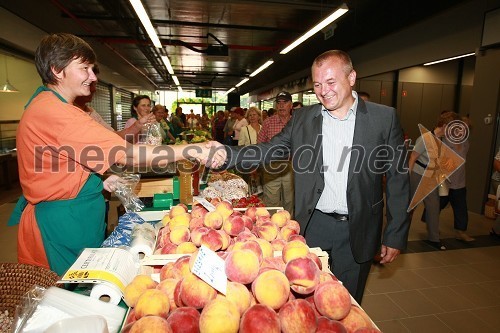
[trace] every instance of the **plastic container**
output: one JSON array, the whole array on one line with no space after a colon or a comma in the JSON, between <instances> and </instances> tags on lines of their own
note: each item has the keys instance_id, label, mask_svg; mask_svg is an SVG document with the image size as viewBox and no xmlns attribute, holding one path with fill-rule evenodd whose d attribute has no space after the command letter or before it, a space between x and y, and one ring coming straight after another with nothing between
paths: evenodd
<instances>
[{"instance_id":1,"label":"plastic container","mask_svg":"<svg viewBox=\"0 0 500 333\"><path fill-rule=\"evenodd\" d=\"M67 332L76 333L109 333L109 332L106 320L103 316L97 315L88 316L69 318L63 319L56 322L47 328L48 329L43 332L48 333L69 333Z\"/></svg>"}]
</instances>

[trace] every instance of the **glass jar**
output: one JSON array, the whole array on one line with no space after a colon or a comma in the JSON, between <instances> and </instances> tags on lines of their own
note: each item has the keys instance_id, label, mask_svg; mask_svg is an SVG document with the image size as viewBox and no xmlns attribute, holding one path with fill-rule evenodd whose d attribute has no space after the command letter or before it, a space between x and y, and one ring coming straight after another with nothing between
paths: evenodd
<instances>
[{"instance_id":1,"label":"glass jar","mask_svg":"<svg viewBox=\"0 0 500 333\"><path fill-rule=\"evenodd\" d=\"M177 162L179 175L179 202L188 205L192 203L193 198L192 175L193 163L188 160L184 160Z\"/></svg>"}]
</instances>

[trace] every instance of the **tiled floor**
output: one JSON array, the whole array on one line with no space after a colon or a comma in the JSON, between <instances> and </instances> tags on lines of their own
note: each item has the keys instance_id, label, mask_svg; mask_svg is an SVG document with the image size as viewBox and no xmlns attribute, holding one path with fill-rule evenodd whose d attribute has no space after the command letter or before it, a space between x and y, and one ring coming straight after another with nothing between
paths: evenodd
<instances>
[{"instance_id":1,"label":"tiled floor","mask_svg":"<svg viewBox=\"0 0 500 333\"><path fill-rule=\"evenodd\" d=\"M469 234L477 238L474 243L468 244L455 240L453 226L451 208L446 208L441 215L441 234L448 251L437 251L422 241L426 236L425 224L419 221L422 209L418 207L414 215L409 237L408 250L389 265L373 265L368 281L362 306L378 326L384 333L403 332L428 333L461 332L500 332L500 240L489 235L493 221L474 213L469 214ZM0 239L3 249L0 253L0 262L16 262L16 227L6 227L6 222L14 207L14 203L19 194L19 189L14 188L8 192L0 190ZM110 221L116 221L116 202L112 202L110 213Z\"/></svg>"}]
</instances>

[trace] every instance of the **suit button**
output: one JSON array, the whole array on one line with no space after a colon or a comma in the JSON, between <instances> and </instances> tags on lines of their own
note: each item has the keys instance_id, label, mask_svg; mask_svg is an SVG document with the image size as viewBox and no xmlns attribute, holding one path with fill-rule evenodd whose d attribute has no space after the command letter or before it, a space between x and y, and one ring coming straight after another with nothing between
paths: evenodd
<instances>
[{"instance_id":1,"label":"suit button","mask_svg":"<svg viewBox=\"0 0 500 333\"><path fill-rule=\"evenodd\" d=\"M322 192L322 189L318 189L317 192L319 194L323 193Z\"/></svg>"}]
</instances>

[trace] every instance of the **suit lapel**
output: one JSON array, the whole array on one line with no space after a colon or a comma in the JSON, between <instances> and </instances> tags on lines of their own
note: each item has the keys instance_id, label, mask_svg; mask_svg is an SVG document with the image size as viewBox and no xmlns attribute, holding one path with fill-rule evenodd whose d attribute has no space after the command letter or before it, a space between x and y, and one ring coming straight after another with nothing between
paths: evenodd
<instances>
[{"instance_id":1,"label":"suit lapel","mask_svg":"<svg viewBox=\"0 0 500 333\"><path fill-rule=\"evenodd\" d=\"M322 170L323 166L323 160L322 137L322 124L323 118L321 113L322 109L322 105L320 103L317 108L315 108L312 120L312 134L316 141L314 144L315 156L317 156L318 168L322 180L324 181L324 174Z\"/></svg>"},{"instance_id":2,"label":"suit lapel","mask_svg":"<svg viewBox=\"0 0 500 333\"><path fill-rule=\"evenodd\" d=\"M355 151L356 147L364 147L363 143L366 136L366 132L371 128L369 123L368 112L365 104L358 100L358 106L356 112L356 118L352 146L354 148L351 152L349 167L348 180L348 184L351 182L356 165L355 164L356 162L361 163L364 156L360 156ZM361 150L360 154L364 154Z\"/></svg>"}]
</instances>

